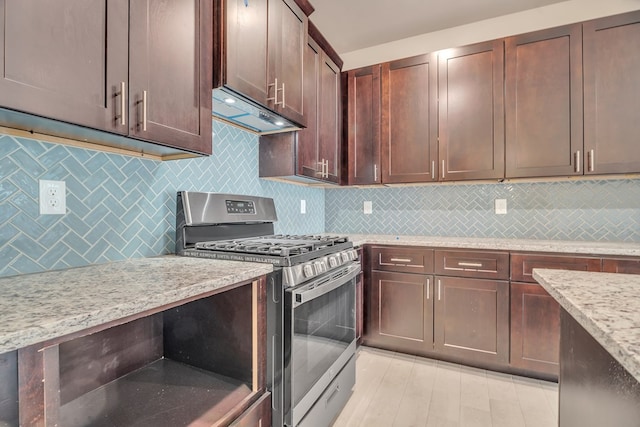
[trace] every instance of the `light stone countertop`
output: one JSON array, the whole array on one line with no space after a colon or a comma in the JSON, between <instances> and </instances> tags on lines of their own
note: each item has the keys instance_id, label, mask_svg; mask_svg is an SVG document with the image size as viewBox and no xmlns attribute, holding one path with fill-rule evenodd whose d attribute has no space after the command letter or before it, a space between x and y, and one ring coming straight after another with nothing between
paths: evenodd
<instances>
[{"instance_id":1,"label":"light stone countertop","mask_svg":"<svg viewBox=\"0 0 640 427\"><path fill-rule=\"evenodd\" d=\"M401 245L452 248L534 252L566 253L620 256L640 256L640 243L612 242L577 241L518 239L506 239L458 237L420 236L396 235L379 235L357 234L327 233L334 235L347 235L353 242L355 246L367 244Z\"/></svg>"},{"instance_id":2,"label":"light stone countertop","mask_svg":"<svg viewBox=\"0 0 640 427\"><path fill-rule=\"evenodd\" d=\"M640 275L636 275L541 269L533 269L533 276L544 288L574 319L632 375L640 382Z\"/></svg>"},{"instance_id":3,"label":"light stone countertop","mask_svg":"<svg viewBox=\"0 0 640 427\"><path fill-rule=\"evenodd\" d=\"M0 278L0 354L9 351L123 318L193 297L267 274L274 269L270 264L249 263L173 256L136 259L62 270Z\"/></svg>"}]
</instances>

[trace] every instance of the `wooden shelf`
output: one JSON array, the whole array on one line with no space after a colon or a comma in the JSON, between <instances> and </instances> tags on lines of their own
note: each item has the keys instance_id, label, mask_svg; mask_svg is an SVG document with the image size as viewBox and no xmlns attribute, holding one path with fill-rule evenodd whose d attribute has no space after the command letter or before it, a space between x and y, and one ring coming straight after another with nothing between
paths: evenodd
<instances>
[{"instance_id":1,"label":"wooden shelf","mask_svg":"<svg viewBox=\"0 0 640 427\"><path fill-rule=\"evenodd\" d=\"M167 359L163 358L83 395L60 407L60 425L71 427L80 426L135 426L172 427L182 425L190 425L195 422L212 425L225 416L252 394L251 387L237 380Z\"/></svg>"}]
</instances>

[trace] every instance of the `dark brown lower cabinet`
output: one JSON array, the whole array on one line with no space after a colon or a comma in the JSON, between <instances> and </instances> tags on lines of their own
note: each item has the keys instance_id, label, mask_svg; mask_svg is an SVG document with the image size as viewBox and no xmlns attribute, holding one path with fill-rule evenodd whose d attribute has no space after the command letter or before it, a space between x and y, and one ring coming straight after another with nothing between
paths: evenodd
<instances>
[{"instance_id":1,"label":"dark brown lower cabinet","mask_svg":"<svg viewBox=\"0 0 640 427\"><path fill-rule=\"evenodd\" d=\"M365 335L364 344L396 351L422 354L431 351L433 347L433 292L432 288L433 280L432 276L402 273L373 271L371 275L368 310L368 329Z\"/></svg>"},{"instance_id":2,"label":"dark brown lower cabinet","mask_svg":"<svg viewBox=\"0 0 640 427\"><path fill-rule=\"evenodd\" d=\"M472 363L506 365L509 359L509 282L503 281L436 276L434 319L434 334L435 350L441 354L463 359Z\"/></svg>"},{"instance_id":3,"label":"dark brown lower cabinet","mask_svg":"<svg viewBox=\"0 0 640 427\"><path fill-rule=\"evenodd\" d=\"M119 321L20 349L17 353L17 375L14 364L5 369L0 365L0 379L17 377L19 426L122 426L147 425L171 427L181 425L228 425L237 420L240 426L270 425L270 398L265 389L266 355L266 304L266 281L261 279L235 288L178 305L174 304L142 314L124 324ZM15 383L9 382L7 395L11 401L6 407L0 399L0 422L15 415Z\"/></svg>"},{"instance_id":4,"label":"dark brown lower cabinet","mask_svg":"<svg viewBox=\"0 0 640 427\"><path fill-rule=\"evenodd\" d=\"M560 353L559 426L597 427L604 426L638 426L640 422L640 383L618 362L565 310L561 309L561 339Z\"/></svg>"},{"instance_id":5,"label":"dark brown lower cabinet","mask_svg":"<svg viewBox=\"0 0 640 427\"><path fill-rule=\"evenodd\" d=\"M510 342L511 350L510 362L512 367L540 374L547 375L552 378L557 378L559 370L560 320L559 312L561 306L539 284L531 283L511 283L511 338Z\"/></svg>"}]
</instances>

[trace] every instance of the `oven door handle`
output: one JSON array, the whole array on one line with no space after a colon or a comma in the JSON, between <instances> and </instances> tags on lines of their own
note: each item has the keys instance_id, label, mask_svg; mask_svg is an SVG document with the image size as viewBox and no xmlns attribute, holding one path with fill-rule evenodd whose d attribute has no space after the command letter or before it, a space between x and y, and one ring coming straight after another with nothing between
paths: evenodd
<instances>
[{"instance_id":1,"label":"oven door handle","mask_svg":"<svg viewBox=\"0 0 640 427\"><path fill-rule=\"evenodd\" d=\"M291 291L292 295L293 306L294 308L328 293L336 289L350 281L360 273L361 267L359 263L354 263L348 267L347 272L343 275L329 281L316 286L311 285L302 286L301 288Z\"/></svg>"}]
</instances>

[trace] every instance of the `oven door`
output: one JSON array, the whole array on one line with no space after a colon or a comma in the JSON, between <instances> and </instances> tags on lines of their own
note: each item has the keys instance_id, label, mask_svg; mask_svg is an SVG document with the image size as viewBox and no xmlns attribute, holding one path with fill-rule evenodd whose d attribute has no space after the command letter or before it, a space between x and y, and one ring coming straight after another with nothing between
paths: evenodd
<instances>
[{"instance_id":1,"label":"oven door","mask_svg":"<svg viewBox=\"0 0 640 427\"><path fill-rule=\"evenodd\" d=\"M285 291L284 370L285 384L284 382L285 425L296 426L355 353L356 330L355 299L355 280L361 268L359 262L352 262L337 270Z\"/></svg>"}]
</instances>

